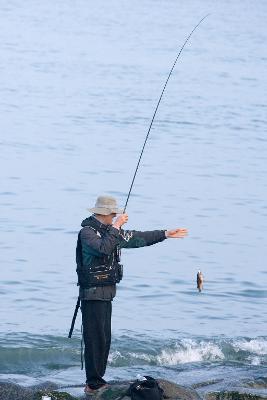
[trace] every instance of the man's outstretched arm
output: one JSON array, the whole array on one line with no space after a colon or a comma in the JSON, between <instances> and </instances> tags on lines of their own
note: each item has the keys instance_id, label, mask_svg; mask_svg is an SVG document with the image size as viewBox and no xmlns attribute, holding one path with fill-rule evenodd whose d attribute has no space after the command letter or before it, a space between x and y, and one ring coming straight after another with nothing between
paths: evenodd
<instances>
[{"instance_id":1,"label":"man's outstretched arm","mask_svg":"<svg viewBox=\"0 0 267 400\"><path fill-rule=\"evenodd\" d=\"M161 230L145 231L123 230L119 228L128 221L128 214L121 214L116 220L113 225L115 227L120 230L120 241L119 246L122 248L136 248L140 247L149 246L162 241L168 238L184 238L188 233L187 229L181 228L170 230Z\"/></svg>"}]
</instances>

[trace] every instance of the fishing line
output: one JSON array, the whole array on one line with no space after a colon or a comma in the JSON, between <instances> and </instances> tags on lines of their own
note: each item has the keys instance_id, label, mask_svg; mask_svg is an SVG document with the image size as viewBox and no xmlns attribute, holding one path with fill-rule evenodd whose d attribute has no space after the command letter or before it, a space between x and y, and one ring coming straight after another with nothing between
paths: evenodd
<instances>
[{"instance_id":1,"label":"fishing line","mask_svg":"<svg viewBox=\"0 0 267 400\"><path fill-rule=\"evenodd\" d=\"M201 19L188 36L182 46L179 52L171 69L168 76L162 91L156 107L149 127L144 143L142 149L134 174L128 194L123 213L125 213L129 198L131 194L132 189L135 179L140 163L146 144L153 124L158 108L164 93L169 80L171 75L178 60L185 46L194 32L198 27L210 14L207 14L206 16Z\"/></svg>"}]
</instances>

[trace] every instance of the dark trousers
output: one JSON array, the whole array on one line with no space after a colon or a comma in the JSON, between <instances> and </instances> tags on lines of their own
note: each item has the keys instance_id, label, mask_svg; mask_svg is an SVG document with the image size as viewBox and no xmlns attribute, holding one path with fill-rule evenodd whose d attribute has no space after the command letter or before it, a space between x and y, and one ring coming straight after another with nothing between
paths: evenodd
<instances>
[{"instance_id":1,"label":"dark trousers","mask_svg":"<svg viewBox=\"0 0 267 400\"><path fill-rule=\"evenodd\" d=\"M111 336L111 325L112 303L111 301L90 300L82 300L81 304L83 331L83 336L85 348L84 359L85 357L86 383L95 390L107 382L103 378L105 372L110 348Z\"/></svg>"}]
</instances>

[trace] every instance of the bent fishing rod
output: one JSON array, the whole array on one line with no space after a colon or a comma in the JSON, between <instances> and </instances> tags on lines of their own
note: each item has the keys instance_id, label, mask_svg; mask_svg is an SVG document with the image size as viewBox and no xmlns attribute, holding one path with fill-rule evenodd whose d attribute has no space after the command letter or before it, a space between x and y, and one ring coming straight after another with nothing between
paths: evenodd
<instances>
[{"instance_id":1,"label":"bent fishing rod","mask_svg":"<svg viewBox=\"0 0 267 400\"><path fill-rule=\"evenodd\" d=\"M130 187L127 198L124 208L123 213L125 213L132 189L139 167L141 159L143 155L146 144L153 124L157 111L161 101L167 85L172 73L179 58L183 50L190 38L194 32L198 27L210 14L208 14L202 18L187 37L180 50L170 71L160 96L153 115L148 131L146 136L136 168L134 174Z\"/></svg>"}]
</instances>

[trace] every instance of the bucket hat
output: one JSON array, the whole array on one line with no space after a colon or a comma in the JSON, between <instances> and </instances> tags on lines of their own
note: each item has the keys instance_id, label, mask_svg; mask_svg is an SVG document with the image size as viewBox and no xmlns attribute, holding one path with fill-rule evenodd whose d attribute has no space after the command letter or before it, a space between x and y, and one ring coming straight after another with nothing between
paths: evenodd
<instances>
[{"instance_id":1,"label":"bucket hat","mask_svg":"<svg viewBox=\"0 0 267 400\"><path fill-rule=\"evenodd\" d=\"M96 214L104 215L108 215L112 213L121 214L123 213L123 210L118 208L116 199L110 196L99 196L96 201L95 205L96 206L92 208L88 208L89 211Z\"/></svg>"}]
</instances>

